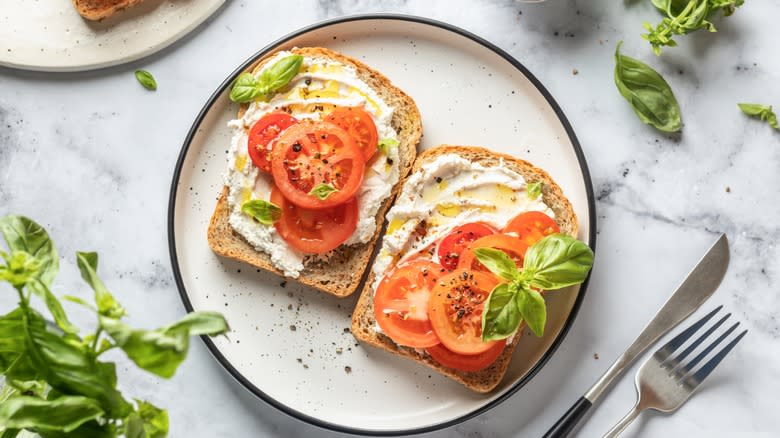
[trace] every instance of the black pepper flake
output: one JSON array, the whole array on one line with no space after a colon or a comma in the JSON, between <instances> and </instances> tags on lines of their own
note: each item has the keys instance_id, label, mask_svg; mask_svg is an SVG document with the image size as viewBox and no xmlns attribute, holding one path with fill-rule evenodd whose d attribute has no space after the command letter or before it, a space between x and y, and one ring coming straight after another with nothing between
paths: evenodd
<instances>
[{"instance_id":1,"label":"black pepper flake","mask_svg":"<svg viewBox=\"0 0 780 438\"><path fill-rule=\"evenodd\" d=\"M391 158L387 158L386 161L388 165L392 165L394 162Z\"/></svg>"},{"instance_id":2,"label":"black pepper flake","mask_svg":"<svg viewBox=\"0 0 780 438\"><path fill-rule=\"evenodd\" d=\"M286 287L287 283L286 281L282 281L280 284L280 285L282 288Z\"/></svg>"},{"instance_id":3,"label":"black pepper flake","mask_svg":"<svg viewBox=\"0 0 780 438\"><path fill-rule=\"evenodd\" d=\"M298 363L302 363L302 358L298 358L296 359Z\"/></svg>"},{"instance_id":4,"label":"black pepper flake","mask_svg":"<svg viewBox=\"0 0 780 438\"><path fill-rule=\"evenodd\" d=\"M328 160L326 159L322 159L322 163L324 164L328 164Z\"/></svg>"},{"instance_id":5,"label":"black pepper flake","mask_svg":"<svg viewBox=\"0 0 780 438\"><path fill-rule=\"evenodd\" d=\"M306 78L308 79L305 79L305 83L307 86L312 84L310 83L312 82L310 78Z\"/></svg>"},{"instance_id":6,"label":"black pepper flake","mask_svg":"<svg viewBox=\"0 0 780 438\"><path fill-rule=\"evenodd\" d=\"M348 374L352 372L352 370L351 366L345 366L344 371Z\"/></svg>"},{"instance_id":7,"label":"black pepper flake","mask_svg":"<svg viewBox=\"0 0 780 438\"><path fill-rule=\"evenodd\" d=\"M293 151L296 152L296 153L301 151L302 149L301 145L299 143L295 143L292 147Z\"/></svg>"},{"instance_id":8,"label":"black pepper flake","mask_svg":"<svg viewBox=\"0 0 780 438\"><path fill-rule=\"evenodd\" d=\"M443 181L442 177L436 177L435 179L437 183L441 183Z\"/></svg>"},{"instance_id":9,"label":"black pepper flake","mask_svg":"<svg viewBox=\"0 0 780 438\"><path fill-rule=\"evenodd\" d=\"M296 331L297 329L298 328L294 325L290 325L290 327L289 327L291 331Z\"/></svg>"}]
</instances>

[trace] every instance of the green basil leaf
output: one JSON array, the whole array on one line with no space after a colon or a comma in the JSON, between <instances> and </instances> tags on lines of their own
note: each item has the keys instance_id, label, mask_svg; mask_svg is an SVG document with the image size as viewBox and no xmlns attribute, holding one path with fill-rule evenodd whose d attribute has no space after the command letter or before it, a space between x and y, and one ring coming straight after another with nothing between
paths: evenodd
<instances>
[{"instance_id":1,"label":"green basil leaf","mask_svg":"<svg viewBox=\"0 0 780 438\"><path fill-rule=\"evenodd\" d=\"M546 315L547 311L544 299L539 292L523 286L514 297L518 309L520 314L534 334L538 337L543 336L546 322Z\"/></svg>"},{"instance_id":2,"label":"green basil leaf","mask_svg":"<svg viewBox=\"0 0 780 438\"><path fill-rule=\"evenodd\" d=\"M84 300L79 297L74 296L70 295L64 295L61 299L68 301L78 304L91 310L92 310L97 313L97 308L91 304Z\"/></svg>"},{"instance_id":3,"label":"green basil leaf","mask_svg":"<svg viewBox=\"0 0 780 438\"><path fill-rule=\"evenodd\" d=\"M737 104L743 113L751 117L758 118L763 121L766 121L773 129L780 129L777 117L773 110L772 106L768 105L742 103Z\"/></svg>"},{"instance_id":4,"label":"green basil leaf","mask_svg":"<svg viewBox=\"0 0 780 438\"><path fill-rule=\"evenodd\" d=\"M83 424L74 430L69 432L55 431L49 431L35 430L35 432L43 438L117 438L118 434L115 425L111 423L107 423L101 424L94 420L92 420Z\"/></svg>"},{"instance_id":5,"label":"green basil leaf","mask_svg":"<svg viewBox=\"0 0 780 438\"><path fill-rule=\"evenodd\" d=\"M20 429L6 429L1 432L0 433L0 438L16 438L21 431Z\"/></svg>"},{"instance_id":6,"label":"green basil leaf","mask_svg":"<svg viewBox=\"0 0 780 438\"><path fill-rule=\"evenodd\" d=\"M506 253L500 250L492 248L478 248L473 250L477 260L490 270L493 273L503 279L510 281L514 280L518 277L519 272L514 262Z\"/></svg>"},{"instance_id":7,"label":"green basil leaf","mask_svg":"<svg viewBox=\"0 0 780 438\"><path fill-rule=\"evenodd\" d=\"M399 144L398 140L391 138L382 138L378 143L378 149L385 155L389 155L390 149L398 146Z\"/></svg>"},{"instance_id":8,"label":"green basil leaf","mask_svg":"<svg viewBox=\"0 0 780 438\"><path fill-rule=\"evenodd\" d=\"M61 337L47 331L43 319L37 312L28 308L24 314L24 331L26 338L26 351L35 368L49 385L64 394L76 394L96 399L111 418L124 418L132 408L115 388L116 376L112 376L107 373L108 368L113 366L99 363L88 350L70 344Z\"/></svg>"},{"instance_id":9,"label":"green basil leaf","mask_svg":"<svg viewBox=\"0 0 780 438\"><path fill-rule=\"evenodd\" d=\"M99 314L105 316L112 318L120 318L126 314L125 310L108 290L103 282L97 275L98 258L98 254L94 252L77 252L77 264L81 273L81 277L91 286L95 293L95 300Z\"/></svg>"},{"instance_id":10,"label":"green basil leaf","mask_svg":"<svg viewBox=\"0 0 780 438\"><path fill-rule=\"evenodd\" d=\"M22 250L13 250L11 254L0 252L0 256L5 260L7 266L0 266L0 279L8 282L15 288L20 289L33 282L40 276L43 268L42 262L27 252Z\"/></svg>"},{"instance_id":11,"label":"green basil leaf","mask_svg":"<svg viewBox=\"0 0 780 438\"><path fill-rule=\"evenodd\" d=\"M45 229L30 219L22 216L8 216L0 217L0 231L3 235L10 251L24 251L30 254L42 264L40 279L46 286L51 286L59 270L59 257L53 243Z\"/></svg>"},{"instance_id":12,"label":"green basil leaf","mask_svg":"<svg viewBox=\"0 0 780 438\"><path fill-rule=\"evenodd\" d=\"M14 388L20 393L33 396L40 398L44 397L46 389L46 382L38 380L23 381L12 379L6 379L6 385L10 386Z\"/></svg>"},{"instance_id":13,"label":"green basil leaf","mask_svg":"<svg viewBox=\"0 0 780 438\"><path fill-rule=\"evenodd\" d=\"M496 286L490 294L484 305L482 316L482 337L483 341L487 341L504 339L510 336L516 332L521 322L521 315L515 301L514 297L516 293L505 282Z\"/></svg>"},{"instance_id":14,"label":"green basil leaf","mask_svg":"<svg viewBox=\"0 0 780 438\"><path fill-rule=\"evenodd\" d=\"M168 326L155 330L134 329L115 319L100 316L100 325L136 365L143 369L165 378L172 377L180 364L187 356L189 345L189 339L191 335L218 335L227 332L228 327L222 316L212 312L195 312Z\"/></svg>"},{"instance_id":15,"label":"green basil leaf","mask_svg":"<svg viewBox=\"0 0 780 438\"><path fill-rule=\"evenodd\" d=\"M73 334L78 333L79 329L70 322L60 302L57 298L45 284L38 280L36 280L28 285L31 291L41 298L45 303L56 323L65 333Z\"/></svg>"},{"instance_id":16,"label":"green basil leaf","mask_svg":"<svg viewBox=\"0 0 780 438\"><path fill-rule=\"evenodd\" d=\"M0 405L0 427L9 428L45 430L69 432L74 430L84 423L97 418L104 414L103 410L97 400L80 396L64 396L52 401L40 399L36 397L21 396L9 399Z\"/></svg>"},{"instance_id":17,"label":"green basil leaf","mask_svg":"<svg viewBox=\"0 0 780 438\"><path fill-rule=\"evenodd\" d=\"M582 242L570 236L563 234L553 234L545 237L529 248L525 255L523 275L533 287L544 290L553 290L582 283L585 279L592 266L593 260L593 251Z\"/></svg>"},{"instance_id":18,"label":"green basil leaf","mask_svg":"<svg viewBox=\"0 0 780 438\"><path fill-rule=\"evenodd\" d=\"M526 191L529 198L533 200L537 199L542 194L543 184L541 180L536 182L531 182L526 185Z\"/></svg>"},{"instance_id":19,"label":"green basil leaf","mask_svg":"<svg viewBox=\"0 0 780 438\"><path fill-rule=\"evenodd\" d=\"M135 70L135 77L140 84L145 88L153 91L157 89L157 84L155 79L151 73L145 70Z\"/></svg>"},{"instance_id":20,"label":"green basil leaf","mask_svg":"<svg viewBox=\"0 0 780 438\"><path fill-rule=\"evenodd\" d=\"M136 399L138 415L142 421L144 431L147 438L164 438L167 436L169 428L169 420L167 411L159 408L148 402Z\"/></svg>"},{"instance_id":21,"label":"green basil leaf","mask_svg":"<svg viewBox=\"0 0 780 438\"><path fill-rule=\"evenodd\" d=\"M24 311L20 308L18 308L0 318L0 374L4 374L7 378L11 378L19 380L37 380L37 373L29 359L26 355L26 340L24 327ZM31 321L32 324L39 321Z\"/></svg>"},{"instance_id":22,"label":"green basil leaf","mask_svg":"<svg viewBox=\"0 0 780 438\"><path fill-rule=\"evenodd\" d=\"M299 55L290 55L279 60L261 73L260 81L268 90L266 94L274 93L285 87L299 72L303 62L303 57Z\"/></svg>"},{"instance_id":23,"label":"green basil leaf","mask_svg":"<svg viewBox=\"0 0 780 438\"><path fill-rule=\"evenodd\" d=\"M320 183L313 187L309 194L310 195L315 196L321 200L327 199L330 195L338 190L333 185L325 183Z\"/></svg>"},{"instance_id":24,"label":"green basil leaf","mask_svg":"<svg viewBox=\"0 0 780 438\"><path fill-rule=\"evenodd\" d=\"M271 225L281 219L282 211L280 207L273 203L263 200L256 199L245 202L241 207L241 210L261 223L265 225Z\"/></svg>"},{"instance_id":25,"label":"green basil leaf","mask_svg":"<svg viewBox=\"0 0 780 438\"><path fill-rule=\"evenodd\" d=\"M229 96L231 101L239 103L247 103L253 101L259 97L268 93L270 91L263 84L250 73L244 72L239 75L232 87Z\"/></svg>"},{"instance_id":26,"label":"green basil leaf","mask_svg":"<svg viewBox=\"0 0 780 438\"><path fill-rule=\"evenodd\" d=\"M617 46L615 54L616 64L614 72L615 83L620 93L630 104L640 120L653 126L657 129L664 132L676 132L680 130L682 125L679 105L671 89L662 76L646 64L638 60L620 54L621 41Z\"/></svg>"},{"instance_id":27,"label":"green basil leaf","mask_svg":"<svg viewBox=\"0 0 780 438\"><path fill-rule=\"evenodd\" d=\"M146 438L146 433L144 429L144 425L143 421L138 414L134 412L127 417L123 422L124 426L124 438Z\"/></svg>"}]
</instances>

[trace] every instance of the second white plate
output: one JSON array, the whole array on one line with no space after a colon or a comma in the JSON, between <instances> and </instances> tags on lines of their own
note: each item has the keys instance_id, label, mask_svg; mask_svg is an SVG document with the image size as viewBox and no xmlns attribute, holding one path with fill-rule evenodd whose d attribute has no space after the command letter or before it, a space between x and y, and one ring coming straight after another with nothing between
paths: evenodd
<instances>
[{"instance_id":1,"label":"second white plate","mask_svg":"<svg viewBox=\"0 0 780 438\"><path fill-rule=\"evenodd\" d=\"M595 246L593 195L585 161L572 129L550 95L520 63L496 47L467 32L445 24L415 17L391 16L359 16L320 23L285 37L254 55L219 87L197 118L184 145L174 176L169 209L169 234L172 262L178 286L187 310L216 310L225 313L233 329L229 337L205 341L219 362L248 389L272 405L303 420L335 430L373 434L415 433L449 426L486 410L515 392L546 362L568 329L581 302L585 286L548 293L548 319L545 337L523 336L505 378L493 393L485 395L474 393L416 363L355 342L348 328L357 296L339 300L243 264L219 258L210 251L206 239L206 228L220 190L230 136L226 123L235 116L237 108L227 97L229 85L242 69L266 53L295 46L324 46L357 58L380 71L415 99L422 115L424 133L421 150L440 144L479 145L526 159L548 171L571 200L581 225L579 238Z\"/></svg>"}]
</instances>

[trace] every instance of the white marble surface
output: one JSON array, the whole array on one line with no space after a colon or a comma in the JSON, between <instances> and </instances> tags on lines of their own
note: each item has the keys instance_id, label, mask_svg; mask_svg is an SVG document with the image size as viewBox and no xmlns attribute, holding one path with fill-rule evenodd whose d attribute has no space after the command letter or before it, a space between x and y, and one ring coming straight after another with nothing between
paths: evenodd
<instances>
[{"instance_id":1,"label":"white marble surface","mask_svg":"<svg viewBox=\"0 0 780 438\"><path fill-rule=\"evenodd\" d=\"M780 389L780 351L777 346L780 262L776 240L780 238L780 134L764 124L743 117L735 106L740 100L780 104L780 50L776 46L778 3L751 0L731 18L718 22L720 33L691 35L657 59L639 37L642 21L659 19L647 0L626 2L552 0L538 5L507 1L308 1L265 2L233 0L202 29L159 55L123 67L83 74L36 74L0 69L0 214L17 213L31 216L46 225L67 258L55 292L85 294L71 256L75 250L99 250L103 277L130 310L132 323L153 327L184 313L172 277L167 249L166 218L170 178L183 139L201 105L228 73L258 48L295 29L321 19L360 12L402 12L444 20L477 33L515 55L548 87L568 116L585 150L597 196L598 224L597 261L591 286L572 330L550 362L530 383L494 410L450 429L430 434L434 437L539 437L598 376L641 329L720 230L730 235L733 260L723 285L701 311L723 303L751 332L702 388L677 414L646 414L625 436L668 437L775 437L780 429L775 400ZM190 357L172 381L162 381L134 369L119 357L122 389L170 408L172 436L338 436L292 419L257 400L229 377L199 341L193 343ZM612 85L613 46L624 38L624 52L652 63L669 79L682 106L685 126L682 136L664 136L639 123ZM600 436L633 404L635 395L631 376L624 376L579 433L584 437ZM154 94L137 85L132 73L137 67L153 71L161 88ZM0 292L0 312L14 304L12 294ZM90 315L70 307L76 321L91 325Z\"/></svg>"}]
</instances>

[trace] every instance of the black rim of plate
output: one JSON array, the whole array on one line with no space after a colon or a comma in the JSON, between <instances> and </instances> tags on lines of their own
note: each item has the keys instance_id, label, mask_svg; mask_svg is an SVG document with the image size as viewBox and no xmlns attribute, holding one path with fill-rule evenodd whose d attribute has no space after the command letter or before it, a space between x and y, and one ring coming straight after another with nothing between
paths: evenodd
<instances>
[{"instance_id":1,"label":"black rim of plate","mask_svg":"<svg viewBox=\"0 0 780 438\"><path fill-rule=\"evenodd\" d=\"M253 55L239 67L215 90L197 116L184 142L175 167L169 197L168 220L168 239L171 262L176 284L185 308L189 312L194 311L183 282L177 258L174 228L174 217L176 194L183 165L191 143L201 123L216 101L239 74L264 55L290 40L312 31L342 23L367 20L395 20L423 24L443 29L467 38L500 56L524 75L544 97L565 129L577 157L587 193L589 213L589 245L595 252L596 238L596 224L595 201L592 184L587 164L582 149L568 120L554 98L534 75L521 63L502 49L475 34L450 24L422 17L399 14L360 14L322 21L295 31L271 43ZM219 350L211 339L206 336L201 337L207 347L220 364L242 385L255 395L275 408L297 419L318 427L342 433L376 436L411 435L443 429L460 423L486 412L509 398L535 376L555 352L572 326L583 300L590 278L590 274L581 286L573 307L560 333L542 357L531 370L503 394L485 405L471 412L447 421L419 428L395 430L375 430L355 428L327 422L300 412L279 402L254 385L235 368Z\"/></svg>"}]
</instances>

